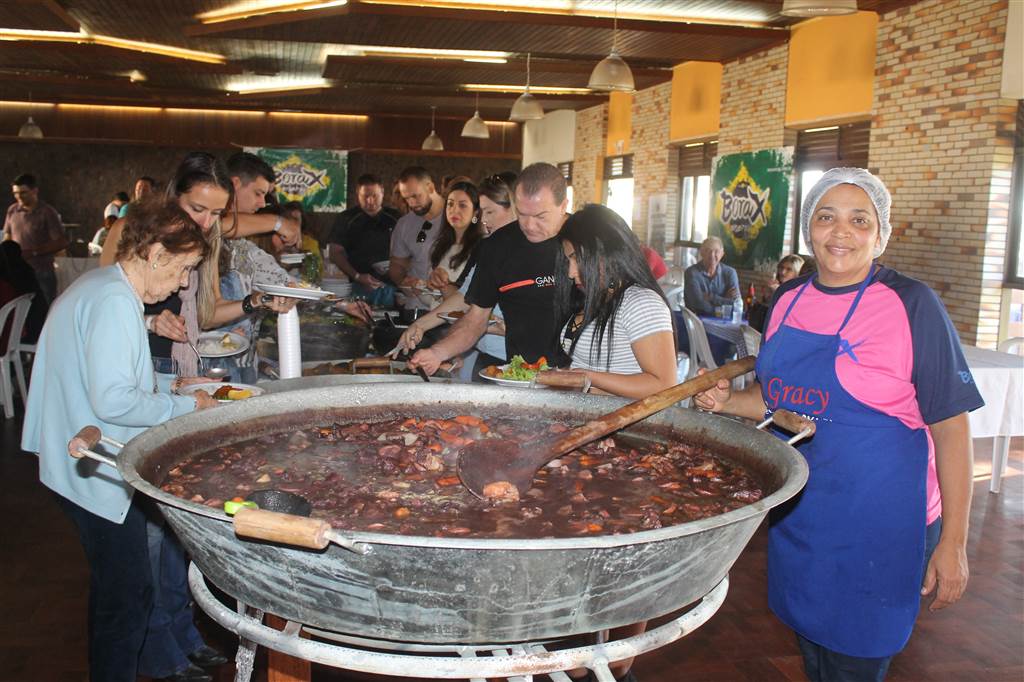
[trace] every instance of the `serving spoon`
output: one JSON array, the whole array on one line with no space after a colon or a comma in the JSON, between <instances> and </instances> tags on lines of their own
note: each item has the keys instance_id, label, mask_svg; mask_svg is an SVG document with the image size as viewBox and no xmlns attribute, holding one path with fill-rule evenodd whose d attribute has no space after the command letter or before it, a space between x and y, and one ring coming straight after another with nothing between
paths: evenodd
<instances>
[{"instance_id":1,"label":"serving spoon","mask_svg":"<svg viewBox=\"0 0 1024 682\"><path fill-rule=\"evenodd\" d=\"M498 498L515 499L509 486L513 486L521 498L527 492L537 470L552 460L581 446L594 441L715 386L722 379L730 380L754 370L756 358L750 356L727 363L714 370L629 404L610 413L594 419L568 432L535 440L522 444L510 439L494 438L479 439L464 447L459 454L457 468L461 481L470 492L481 499Z\"/></svg>"}]
</instances>

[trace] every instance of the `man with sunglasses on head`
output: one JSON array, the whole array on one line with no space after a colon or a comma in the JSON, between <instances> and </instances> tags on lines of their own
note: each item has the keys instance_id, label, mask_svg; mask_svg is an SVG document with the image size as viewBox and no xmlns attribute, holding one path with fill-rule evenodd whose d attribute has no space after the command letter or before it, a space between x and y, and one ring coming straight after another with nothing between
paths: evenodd
<instances>
[{"instance_id":1,"label":"man with sunglasses on head","mask_svg":"<svg viewBox=\"0 0 1024 682\"><path fill-rule=\"evenodd\" d=\"M407 292L409 287L424 286L431 269L430 254L434 242L439 235L444 203L442 198L437 192L430 173L424 167L412 166L403 170L399 177L399 192L411 211L397 221L391 239L388 279ZM430 308L419 296L407 296L406 308Z\"/></svg>"}]
</instances>

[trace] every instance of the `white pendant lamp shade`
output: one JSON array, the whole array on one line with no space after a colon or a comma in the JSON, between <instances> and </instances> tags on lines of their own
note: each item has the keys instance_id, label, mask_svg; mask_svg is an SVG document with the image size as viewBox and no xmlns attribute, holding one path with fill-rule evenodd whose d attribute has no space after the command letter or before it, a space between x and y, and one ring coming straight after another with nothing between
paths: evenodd
<instances>
[{"instance_id":1,"label":"white pendant lamp shade","mask_svg":"<svg viewBox=\"0 0 1024 682\"><path fill-rule=\"evenodd\" d=\"M524 122L530 120L542 119L545 115L542 106L538 100L531 94L528 89L514 102L510 113L509 120L519 122Z\"/></svg>"},{"instance_id":2,"label":"white pendant lamp shade","mask_svg":"<svg viewBox=\"0 0 1024 682\"><path fill-rule=\"evenodd\" d=\"M424 140L421 146L421 150L436 151L444 151L444 146L440 137L436 134L434 122L436 107L432 106L431 127L431 132Z\"/></svg>"},{"instance_id":3,"label":"white pendant lamp shade","mask_svg":"<svg viewBox=\"0 0 1024 682\"><path fill-rule=\"evenodd\" d=\"M834 15L852 14L857 12L857 5L856 0L784 0L781 14L793 17L810 17Z\"/></svg>"},{"instance_id":4,"label":"white pendant lamp shade","mask_svg":"<svg viewBox=\"0 0 1024 682\"><path fill-rule=\"evenodd\" d=\"M481 117L479 113L479 95L477 95L476 104L476 109L473 117L466 122L463 128L461 135L463 137L483 139L489 139L489 131L485 122Z\"/></svg>"},{"instance_id":5,"label":"white pendant lamp shade","mask_svg":"<svg viewBox=\"0 0 1024 682\"><path fill-rule=\"evenodd\" d=\"M517 122L524 122L530 120L536 120L544 117L544 112L542 107L538 100L530 93L530 66L531 56L529 52L527 55L527 74L526 85L523 94L519 96L514 103L510 113L509 120Z\"/></svg>"},{"instance_id":6,"label":"white pendant lamp shade","mask_svg":"<svg viewBox=\"0 0 1024 682\"><path fill-rule=\"evenodd\" d=\"M23 124L19 130L18 136L21 138L40 139L44 137L43 133L40 127L36 124L31 116L29 116L27 121Z\"/></svg>"},{"instance_id":7,"label":"white pendant lamp shade","mask_svg":"<svg viewBox=\"0 0 1024 682\"><path fill-rule=\"evenodd\" d=\"M588 83L588 88L595 91L604 92L635 92L635 84L633 76L629 67L617 52L617 0L614 6L615 13L613 22L612 47L610 54L595 66Z\"/></svg>"},{"instance_id":8,"label":"white pendant lamp shade","mask_svg":"<svg viewBox=\"0 0 1024 682\"><path fill-rule=\"evenodd\" d=\"M629 67L621 57L613 50L610 55L597 64L590 77L588 86L591 90L607 92L613 91L630 92L635 91L635 85L633 76Z\"/></svg>"}]
</instances>

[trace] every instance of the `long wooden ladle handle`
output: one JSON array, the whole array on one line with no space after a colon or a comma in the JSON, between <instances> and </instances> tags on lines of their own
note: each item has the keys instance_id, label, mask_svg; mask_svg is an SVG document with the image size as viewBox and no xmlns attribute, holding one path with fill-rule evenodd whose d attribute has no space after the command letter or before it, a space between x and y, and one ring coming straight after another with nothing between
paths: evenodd
<instances>
[{"instance_id":1,"label":"long wooden ladle handle","mask_svg":"<svg viewBox=\"0 0 1024 682\"><path fill-rule=\"evenodd\" d=\"M754 370L756 359L753 355L741 359L729 362L716 369L627 405L617 410L574 429L556 442L553 450L559 454L573 450L580 445L588 443L660 411L682 400L692 397L713 387L722 379L730 380Z\"/></svg>"}]
</instances>

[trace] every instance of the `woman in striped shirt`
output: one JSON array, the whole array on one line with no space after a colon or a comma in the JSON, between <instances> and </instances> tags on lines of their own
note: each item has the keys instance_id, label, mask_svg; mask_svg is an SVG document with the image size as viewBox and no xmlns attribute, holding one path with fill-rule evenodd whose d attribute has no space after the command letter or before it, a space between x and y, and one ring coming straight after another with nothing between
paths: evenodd
<instances>
[{"instance_id":1,"label":"woman in striped shirt","mask_svg":"<svg viewBox=\"0 0 1024 682\"><path fill-rule=\"evenodd\" d=\"M560 320L569 320L563 330L563 347L572 360L571 371L586 373L593 387L603 392L631 398L641 398L676 384L675 340L671 314L667 301L652 274L637 238L619 215L604 206L590 204L568 218L559 235L563 248L556 269L556 311Z\"/></svg>"}]
</instances>

